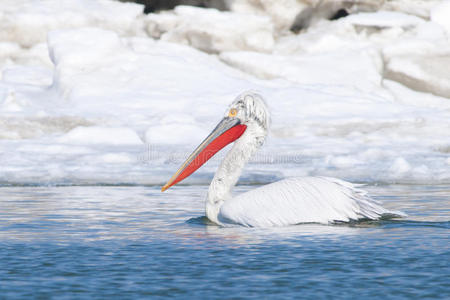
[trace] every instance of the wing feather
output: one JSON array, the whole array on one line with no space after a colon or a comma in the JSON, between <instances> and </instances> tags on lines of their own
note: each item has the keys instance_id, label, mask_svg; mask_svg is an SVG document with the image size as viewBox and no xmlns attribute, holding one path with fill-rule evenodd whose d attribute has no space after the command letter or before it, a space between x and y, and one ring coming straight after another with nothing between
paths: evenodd
<instances>
[{"instance_id":1,"label":"wing feather","mask_svg":"<svg viewBox=\"0 0 450 300\"><path fill-rule=\"evenodd\" d=\"M357 188L352 184L335 178L319 177L303 177L299 178L290 178L266 185L242 194L224 203L219 212L219 222L237 224L252 227L259 227L282 226L303 223L320 223L327 224L335 222L346 222L363 219L378 219L385 214L403 215L402 213L388 211L377 202L369 197L366 192Z\"/></svg>"}]
</instances>

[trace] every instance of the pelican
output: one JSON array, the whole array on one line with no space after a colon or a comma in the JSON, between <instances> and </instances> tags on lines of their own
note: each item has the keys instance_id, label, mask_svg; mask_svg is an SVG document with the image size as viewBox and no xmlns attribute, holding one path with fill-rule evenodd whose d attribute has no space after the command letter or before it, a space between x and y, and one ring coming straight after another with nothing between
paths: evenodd
<instances>
[{"instance_id":1,"label":"pelican","mask_svg":"<svg viewBox=\"0 0 450 300\"><path fill-rule=\"evenodd\" d=\"M219 225L226 226L240 225L250 227L265 227L293 225L303 223L313 223L332 224L338 222L349 222L363 219L376 220L385 215L401 216L402 213L388 211L368 196L366 192L357 188L351 183L334 178L320 177L305 177L289 178L260 187L236 196L232 198L232 191L239 178L244 167L251 157L264 143L270 123L269 111L265 102L261 96L254 92L245 92L237 97L226 111L223 119L193 152L170 179L162 188L163 192L192 174L222 148L234 141L234 144L221 163L209 187L206 202L206 215L209 220Z\"/></svg>"}]
</instances>

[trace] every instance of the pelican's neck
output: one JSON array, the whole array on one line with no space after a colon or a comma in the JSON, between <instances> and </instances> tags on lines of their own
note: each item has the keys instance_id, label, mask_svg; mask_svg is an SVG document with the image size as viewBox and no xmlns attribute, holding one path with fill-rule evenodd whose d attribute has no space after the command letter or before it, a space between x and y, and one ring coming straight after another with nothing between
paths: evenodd
<instances>
[{"instance_id":1,"label":"pelican's neck","mask_svg":"<svg viewBox=\"0 0 450 300\"><path fill-rule=\"evenodd\" d=\"M209 219L214 222L220 224L217 218L220 208L225 200L231 199L231 193L239 178L245 165L263 142L265 137L266 132L256 126L248 126L244 133L234 144L231 150L226 155L219 167L209 187L206 204L206 214Z\"/></svg>"}]
</instances>

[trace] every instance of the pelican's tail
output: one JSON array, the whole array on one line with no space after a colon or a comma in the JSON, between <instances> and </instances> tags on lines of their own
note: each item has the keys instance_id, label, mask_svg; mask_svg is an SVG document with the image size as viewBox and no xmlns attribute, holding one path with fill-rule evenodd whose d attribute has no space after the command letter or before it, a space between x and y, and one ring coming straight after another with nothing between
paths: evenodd
<instances>
[{"instance_id":1,"label":"pelican's tail","mask_svg":"<svg viewBox=\"0 0 450 300\"><path fill-rule=\"evenodd\" d=\"M381 219L389 219L396 218L405 217L408 215L402 211L389 210L381 206L380 201L374 199L369 196L367 191L360 188L363 184L353 184L349 182L334 178L322 177L327 180L343 187L342 191L350 198L351 198L358 207L356 211L358 217L357 220L366 219L374 220Z\"/></svg>"}]
</instances>

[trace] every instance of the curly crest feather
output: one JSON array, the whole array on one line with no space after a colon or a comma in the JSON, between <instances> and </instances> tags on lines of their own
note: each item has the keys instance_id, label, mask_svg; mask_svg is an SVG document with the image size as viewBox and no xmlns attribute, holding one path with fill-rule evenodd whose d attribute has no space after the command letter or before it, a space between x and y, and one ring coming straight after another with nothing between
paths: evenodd
<instances>
[{"instance_id":1,"label":"curly crest feather","mask_svg":"<svg viewBox=\"0 0 450 300\"><path fill-rule=\"evenodd\" d=\"M253 121L258 123L266 132L270 125L270 116L268 108L266 103L262 96L257 93L253 91L246 91L238 96L233 102L230 106L230 109L235 107L239 111L243 112L242 119L243 123L248 123Z\"/></svg>"}]
</instances>

